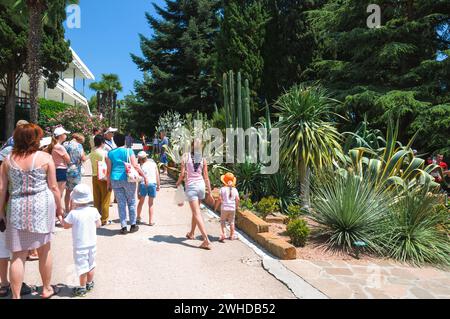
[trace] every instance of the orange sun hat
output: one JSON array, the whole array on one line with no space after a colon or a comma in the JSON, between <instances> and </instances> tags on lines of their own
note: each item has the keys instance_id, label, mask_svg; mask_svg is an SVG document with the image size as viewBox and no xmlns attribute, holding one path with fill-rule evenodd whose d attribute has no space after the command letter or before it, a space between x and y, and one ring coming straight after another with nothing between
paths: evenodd
<instances>
[{"instance_id":1,"label":"orange sun hat","mask_svg":"<svg viewBox=\"0 0 450 319\"><path fill-rule=\"evenodd\" d=\"M233 173L226 173L226 174L221 176L221 180L224 185L227 186L231 186L235 187L236 185L237 180Z\"/></svg>"}]
</instances>

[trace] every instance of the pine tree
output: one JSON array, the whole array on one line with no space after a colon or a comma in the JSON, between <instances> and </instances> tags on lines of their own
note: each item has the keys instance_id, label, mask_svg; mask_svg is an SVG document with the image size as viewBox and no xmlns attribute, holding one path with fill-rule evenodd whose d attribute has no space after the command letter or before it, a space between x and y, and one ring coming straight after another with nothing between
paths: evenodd
<instances>
[{"instance_id":1,"label":"pine tree","mask_svg":"<svg viewBox=\"0 0 450 319\"><path fill-rule=\"evenodd\" d=\"M320 80L330 89L334 90L343 103L341 111L352 121L350 128L360 122L367 113L369 122L383 130L389 118L400 117L401 131L400 139L405 143L417 129L423 129L417 140L418 145L422 150L431 151L438 149L450 155L450 74L450 28L450 2L446 0L428 0L376 1L381 8L381 27L371 29L366 25L369 14L366 7L374 1L366 0L345 0L341 1L329 1L323 8L312 13L312 20L315 32L318 37L320 50L316 60L312 63L309 75L313 80Z\"/></svg>"},{"instance_id":2,"label":"pine tree","mask_svg":"<svg viewBox=\"0 0 450 319\"><path fill-rule=\"evenodd\" d=\"M154 34L150 39L140 35L143 58L132 54L132 59L143 72L147 74L144 81L136 83L136 91L139 99L143 101L145 106L152 109L152 114L156 117L165 110L172 109L185 113L196 110L212 113L217 95L215 85L215 38L218 31L218 16L219 0L166 0L166 9L154 4L153 5L160 18L159 19L146 13L147 19Z\"/></svg>"},{"instance_id":3,"label":"pine tree","mask_svg":"<svg viewBox=\"0 0 450 319\"><path fill-rule=\"evenodd\" d=\"M264 67L263 48L266 31L266 26L269 20L269 14L263 0L228 0L224 1L223 16L219 35L217 41L218 54L217 65L217 78L222 79L223 73L233 70L236 74L240 70L243 78L249 79L249 86L253 91L253 96L260 95Z\"/></svg>"}]
</instances>

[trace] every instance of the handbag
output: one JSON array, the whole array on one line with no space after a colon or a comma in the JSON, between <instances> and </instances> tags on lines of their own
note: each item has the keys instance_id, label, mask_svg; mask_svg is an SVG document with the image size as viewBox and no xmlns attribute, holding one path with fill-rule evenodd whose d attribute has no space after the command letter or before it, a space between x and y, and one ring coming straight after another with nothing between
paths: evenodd
<instances>
[{"instance_id":1,"label":"handbag","mask_svg":"<svg viewBox=\"0 0 450 319\"><path fill-rule=\"evenodd\" d=\"M184 188L181 184L179 187L178 185L177 191L176 191L174 199L175 203L176 204L180 207L182 207L184 205L185 199L185 195Z\"/></svg>"},{"instance_id":2,"label":"handbag","mask_svg":"<svg viewBox=\"0 0 450 319\"><path fill-rule=\"evenodd\" d=\"M107 166L104 156L102 160L103 161L98 161L97 164L97 177L98 181L106 181L107 179Z\"/></svg>"},{"instance_id":3,"label":"handbag","mask_svg":"<svg viewBox=\"0 0 450 319\"><path fill-rule=\"evenodd\" d=\"M127 177L128 182L133 183L138 183L142 181L142 178L137 171L133 166L131 163L130 158L129 151L127 148L127 162L124 162L125 167L126 171Z\"/></svg>"}]
</instances>

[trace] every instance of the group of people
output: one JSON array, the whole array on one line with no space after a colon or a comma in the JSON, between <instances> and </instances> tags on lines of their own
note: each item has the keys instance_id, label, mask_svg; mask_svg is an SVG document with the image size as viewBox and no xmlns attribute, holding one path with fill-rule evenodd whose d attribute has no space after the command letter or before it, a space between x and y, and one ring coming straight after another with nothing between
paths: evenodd
<instances>
[{"instance_id":1,"label":"group of people","mask_svg":"<svg viewBox=\"0 0 450 319\"><path fill-rule=\"evenodd\" d=\"M149 157L146 151L139 152L136 157L129 145L127 137L119 133L117 129L109 128L102 130L95 129L90 139L91 151L87 156L83 148L85 137L78 133L71 133L62 127L56 127L51 138L44 138L43 130L37 125L19 120L13 135L0 151L0 298L11 294L14 299L35 291L35 287L23 283L26 262L33 254L38 261L43 286L41 295L45 300L59 293L58 287L51 284L52 265L51 242L55 227L60 226L72 230L74 264L81 284L73 290L74 296L83 296L94 288L94 277L96 249L96 228L110 224L109 215L112 193L117 201L122 234L137 232L142 221L142 210L148 198L149 216L148 225L154 226L154 201L161 186L159 166ZM201 201L212 194L208 173L208 164L201 154L194 151L200 145L193 145L192 150L183 156L180 177L177 182L178 187L184 180L186 197L192 212L192 226L186 237L193 240L197 225L204 239L199 248L210 250L211 244L200 211ZM222 203L222 233L220 241L225 241L225 226L228 221L231 226L230 239L234 239L234 225L235 211L239 204L239 196L235 187L236 178L229 172L221 177L225 187L221 188L218 204ZM92 187L81 183L83 163L89 158L92 166ZM159 151L162 156L168 141L162 131Z\"/></svg>"}]
</instances>

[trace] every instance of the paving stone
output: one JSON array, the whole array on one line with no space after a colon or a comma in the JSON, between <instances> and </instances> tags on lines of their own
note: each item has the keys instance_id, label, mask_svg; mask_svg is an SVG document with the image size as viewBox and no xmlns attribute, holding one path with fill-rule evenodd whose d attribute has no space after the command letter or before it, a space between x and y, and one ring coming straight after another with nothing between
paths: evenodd
<instances>
[{"instance_id":1,"label":"paving stone","mask_svg":"<svg viewBox=\"0 0 450 319\"><path fill-rule=\"evenodd\" d=\"M375 288L365 288L365 289L370 295L371 299L392 299L392 297L388 296L383 290Z\"/></svg>"},{"instance_id":2,"label":"paving stone","mask_svg":"<svg viewBox=\"0 0 450 319\"><path fill-rule=\"evenodd\" d=\"M328 267L332 266L331 263L324 261L310 261L314 264L318 266L324 267Z\"/></svg>"},{"instance_id":3,"label":"paving stone","mask_svg":"<svg viewBox=\"0 0 450 319\"><path fill-rule=\"evenodd\" d=\"M360 285L363 286L367 284L367 277L363 277L347 276L335 276L336 280L344 284Z\"/></svg>"},{"instance_id":4,"label":"paving stone","mask_svg":"<svg viewBox=\"0 0 450 319\"><path fill-rule=\"evenodd\" d=\"M317 279L321 278L321 274L323 271L321 268L316 266L312 263L308 261L297 262L299 261L297 259L296 261L292 261L282 262L289 267L289 269L307 281L311 280L312 279Z\"/></svg>"},{"instance_id":5,"label":"paving stone","mask_svg":"<svg viewBox=\"0 0 450 319\"><path fill-rule=\"evenodd\" d=\"M330 274L333 275L341 276L344 275L353 275L352 271L350 269L346 268L325 268L325 271Z\"/></svg>"},{"instance_id":6,"label":"paving stone","mask_svg":"<svg viewBox=\"0 0 450 319\"><path fill-rule=\"evenodd\" d=\"M391 268L391 273L394 277L395 276L407 279L421 279L414 274L410 271L404 268L393 268L392 270Z\"/></svg>"},{"instance_id":7,"label":"paving stone","mask_svg":"<svg viewBox=\"0 0 450 319\"><path fill-rule=\"evenodd\" d=\"M387 295L393 298L405 298L407 295L408 290L407 287L401 285L393 284L386 284L381 287L381 288L384 292Z\"/></svg>"},{"instance_id":8,"label":"paving stone","mask_svg":"<svg viewBox=\"0 0 450 319\"><path fill-rule=\"evenodd\" d=\"M329 298L336 299L349 299L352 297L353 293L351 289L345 285L341 284L335 280L325 279L317 279L309 281L311 285L312 285L328 296Z\"/></svg>"},{"instance_id":9,"label":"paving stone","mask_svg":"<svg viewBox=\"0 0 450 319\"><path fill-rule=\"evenodd\" d=\"M401 278L403 277L394 277L390 276L386 279L390 282L388 283L403 285L410 286L414 286L416 280Z\"/></svg>"},{"instance_id":10,"label":"paving stone","mask_svg":"<svg viewBox=\"0 0 450 319\"><path fill-rule=\"evenodd\" d=\"M368 294L364 292L361 286L359 285L351 285L347 286L352 290L353 293L351 298L354 299L368 299Z\"/></svg>"},{"instance_id":11,"label":"paving stone","mask_svg":"<svg viewBox=\"0 0 450 319\"><path fill-rule=\"evenodd\" d=\"M417 287L414 287L410 289L410 292L416 297L420 299L435 299L435 297L429 292L428 291Z\"/></svg>"}]
</instances>

